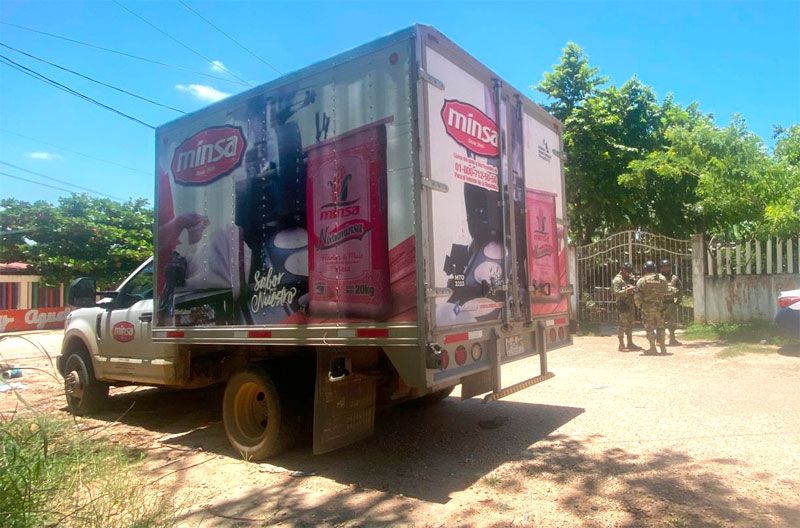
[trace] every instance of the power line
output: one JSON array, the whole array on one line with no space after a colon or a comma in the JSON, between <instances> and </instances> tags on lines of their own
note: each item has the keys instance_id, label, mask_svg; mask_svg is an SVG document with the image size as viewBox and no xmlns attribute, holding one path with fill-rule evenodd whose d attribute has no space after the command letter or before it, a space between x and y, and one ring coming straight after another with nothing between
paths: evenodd
<instances>
[{"instance_id":1,"label":"power line","mask_svg":"<svg viewBox=\"0 0 800 528\"><path fill-rule=\"evenodd\" d=\"M208 24L251 55L273 70L279 74L283 74L281 71L246 47L234 38L198 12L182 0L178 0L180 4L184 6L188 10L193 13Z\"/></svg>"},{"instance_id":2,"label":"power line","mask_svg":"<svg viewBox=\"0 0 800 528\"><path fill-rule=\"evenodd\" d=\"M3 43L0 41L0 45L35 60L49 65L77 76L103 86L125 94L135 98L166 109L172 110L181 114L185 114L186 112L176 108L166 105L115 86L95 79L70 69L51 62Z\"/></svg>"},{"instance_id":3,"label":"power line","mask_svg":"<svg viewBox=\"0 0 800 528\"><path fill-rule=\"evenodd\" d=\"M131 10L117 0L111 0L116 4L123 9L176 43L207 61L209 64L214 65L214 61L189 46L152 23L140 15ZM251 86L252 84L230 71L223 65L219 65L221 69L233 77Z\"/></svg>"},{"instance_id":4,"label":"power line","mask_svg":"<svg viewBox=\"0 0 800 528\"><path fill-rule=\"evenodd\" d=\"M72 194L76 194L75 191L68 189L47 184L33 180L18 176L14 175L1 171L0 170L0 175L6 176L12 178L23 181L50 188L63 191L68 192Z\"/></svg>"},{"instance_id":5,"label":"power line","mask_svg":"<svg viewBox=\"0 0 800 528\"><path fill-rule=\"evenodd\" d=\"M52 181L70 186L88 192L123 202L123 199L121 198L88 188L44 174L34 171L0 160L0 164L40 177Z\"/></svg>"},{"instance_id":6,"label":"power line","mask_svg":"<svg viewBox=\"0 0 800 528\"><path fill-rule=\"evenodd\" d=\"M149 172L131 167L115 162L90 155L80 152L55 144L36 138L17 133L6 129L0 128L0 132L8 134L22 138L58 149L85 157L97 161L113 165L118 167L150 176L153 175Z\"/></svg>"},{"instance_id":7,"label":"power line","mask_svg":"<svg viewBox=\"0 0 800 528\"><path fill-rule=\"evenodd\" d=\"M0 62L34 78L86 101L101 107L121 116L154 130L154 126L149 124L112 107L102 103L94 99L53 80L43 75L12 60L4 55L0 54Z\"/></svg>"},{"instance_id":8,"label":"power line","mask_svg":"<svg viewBox=\"0 0 800 528\"><path fill-rule=\"evenodd\" d=\"M133 59L165 67L188 72L242 86L249 86L248 83L238 81L214 75L204 72L181 66L167 63L105 47L39 30L3 21L0 21L1 24L53 38L58 39L91 48L127 57Z\"/></svg>"}]
</instances>

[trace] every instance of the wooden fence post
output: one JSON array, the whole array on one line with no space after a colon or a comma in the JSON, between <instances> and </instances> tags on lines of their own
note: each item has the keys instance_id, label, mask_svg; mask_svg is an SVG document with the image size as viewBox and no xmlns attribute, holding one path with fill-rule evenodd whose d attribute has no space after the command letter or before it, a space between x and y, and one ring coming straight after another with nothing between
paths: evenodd
<instances>
[{"instance_id":1,"label":"wooden fence post","mask_svg":"<svg viewBox=\"0 0 800 528\"><path fill-rule=\"evenodd\" d=\"M692 269L694 320L695 323L705 323L706 319L705 302L705 282L706 278L705 269L705 251L703 234L696 234L692 236Z\"/></svg>"}]
</instances>

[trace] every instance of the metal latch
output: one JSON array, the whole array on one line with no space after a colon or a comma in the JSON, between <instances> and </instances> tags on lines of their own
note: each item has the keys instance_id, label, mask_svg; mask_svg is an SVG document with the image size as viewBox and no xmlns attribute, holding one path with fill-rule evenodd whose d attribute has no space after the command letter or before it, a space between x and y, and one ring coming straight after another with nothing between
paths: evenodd
<instances>
[{"instance_id":1,"label":"metal latch","mask_svg":"<svg viewBox=\"0 0 800 528\"><path fill-rule=\"evenodd\" d=\"M435 87L441 90L445 89L444 83L421 68L418 70L419 78L429 83Z\"/></svg>"},{"instance_id":2,"label":"metal latch","mask_svg":"<svg viewBox=\"0 0 800 528\"><path fill-rule=\"evenodd\" d=\"M449 297L453 295L453 291L449 288L426 288L425 293L427 298L445 297Z\"/></svg>"},{"instance_id":3,"label":"metal latch","mask_svg":"<svg viewBox=\"0 0 800 528\"><path fill-rule=\"evenodd\" d=\"M449 187L444 183L428 178L423 177L421 180L422 187L427 187L433 190L445 193L449 192Z\"/></svg>"}]
</instances>

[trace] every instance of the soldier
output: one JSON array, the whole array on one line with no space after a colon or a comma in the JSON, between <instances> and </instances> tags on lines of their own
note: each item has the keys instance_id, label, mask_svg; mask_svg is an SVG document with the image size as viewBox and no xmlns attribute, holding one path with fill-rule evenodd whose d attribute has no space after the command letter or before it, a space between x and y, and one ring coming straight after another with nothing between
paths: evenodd
<instances>
[{"instance_id":1,"label":"soldier","mask_svg":"<svg viewBox=\"0 0 800 528\"><path fill-rule=\"evenodd\" d=\"M680 279L672 271L672 267L671 262L667 259L660 261L660 272L666 279L669 286L675 290L670 292L664 297L663 304L663 315L666 328L669 332L670 336L667 346L678 346L682 344L675 338L675 332L678 316L678 306L680 305L682 293L682 285Z\"/></svg>"},{"instance_id":2,"label":"soldier","mask_svg":"<svg viewBox=\"0 0 800 528\"><path fill-rule=\"evenodd\" d=\"M632 282L632 265L626 262L621 265L618 273L612 281L612 290L617 303L618 315L618 335L619 345L618 350L623 352L631 350L643 350L632 342L632 326L634 321L635 313L634 297L635 287ZM624 335L627 335L627 348L624 341Z\"/></svg>"},{"instance_id":3,"label":"soldier","mask_svg":"<svg viewBox=\"0 0 800 528\"><path fill-rule=\"evenodd\" d=\"M662 354L667 354L664 341L664 323L662 310L663 300L670 288L665 277L657 273L654 261L646 261L643 268L643 276L637 281L635 298L636 304L640 306L643 320L650 346L644 355L657 355L655 344L657 339Z\"/></svg>"}]
</instances>

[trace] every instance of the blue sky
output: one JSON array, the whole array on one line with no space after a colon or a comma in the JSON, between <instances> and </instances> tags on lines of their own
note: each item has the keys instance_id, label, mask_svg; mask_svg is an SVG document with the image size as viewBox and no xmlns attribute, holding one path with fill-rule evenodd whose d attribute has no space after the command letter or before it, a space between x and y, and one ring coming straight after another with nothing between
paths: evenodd
<instances>
[{"instance_id":1,"label":"blue sky","mask_svg":"<svg viewBox=\"0 0 800 528\"><path fill-rule=\"evenodd\" d=\"M670 92L684 105L696 100L724 126L734 112L742 114L752 129L772 146L772 126L800 123L800 2L435 2L211 2L184 0L187 4L281 71L286 73L416 22L433 25L521 90L535 83L555 64L566 41L580 43L594 65L619 85L634 75L655 88L660 99ZM241 49L175 0L154 2L118 1L212 61L208 62L147 25L113 2L64 1L56 2L4 0L0 5L1 20L186 68L191 71L170 69L58 40L6 25L0 25L0 42L186 112L202 108L214 98L246 89L221 68L219 63L240 78L256 84L278 77L277 72ZM43 84L6 66L0 64L0 163L1 172L65 188L64 184L40 178L22 168L121 198L144 197L153 200L154 131ZM155 126L178 117L175 112L111 91L3 48L0 53L59 82ZM0 197L54 200L67 193L0 175ZM528 92L536 102L544 101L539 93Z\"/></svg>"}]
</instances>

